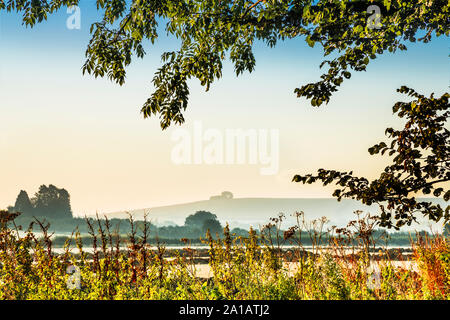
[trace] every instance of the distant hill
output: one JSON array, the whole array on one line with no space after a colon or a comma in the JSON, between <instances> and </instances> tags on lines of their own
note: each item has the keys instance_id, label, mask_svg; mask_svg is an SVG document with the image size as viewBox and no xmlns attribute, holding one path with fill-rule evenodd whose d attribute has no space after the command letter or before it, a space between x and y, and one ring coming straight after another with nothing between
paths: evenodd
<instances>
[{"instance_id":1,"label":"distant hill","mask_svg":"<svg viewBox=\"0 0 450 320\"><path fill-rule=\"evenodd\" d=\"M128 211L138 220L143 219L144 213L148 213L148 218L156 223L163 221L172 221L180 225L184 224L184 221L187 216L201 210L209 211L215 214L222 223L229 222L232 227L247 227L251 225L256 227L267 223L271 217L275 217L282 212L287 216L285 227L295 222L291 215L297 211L304 211L306 219L310 220L326 216L330 221L329 225L344 226L351 220L355 218L354 211L359 210L373 214L378 214L378 205L366 206L354 200L343 200L340 202L333 198L231 198L211 197L211 200L207 200L174 205L135 210ZM106 215L111 218L127 218L127 212L114 212ZM415 225L413 229L428 229L428 221L421 226ZM437 200L444 205L446 202Z\"/></svg>"}]
</instances>

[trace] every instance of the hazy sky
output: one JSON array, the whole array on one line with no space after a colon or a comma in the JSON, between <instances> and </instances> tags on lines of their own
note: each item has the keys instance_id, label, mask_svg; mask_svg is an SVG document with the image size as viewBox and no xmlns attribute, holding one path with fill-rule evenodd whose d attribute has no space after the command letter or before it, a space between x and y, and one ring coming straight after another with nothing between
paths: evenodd
<instances>
[{"instance_id":1,"label":"hazy sky","mask_svg":"<svg viewBox=\"0 0 450 320\"><path fill-rule=\"evenodd\" d=\"M19 14L0 14L0 209L13 204L20 189L27 190L31 197L41 184L53 184L67 189L71 193L73 213L80 214L141 208L206 199L225 190L232 191L236 197L329 197L331 191L318 185L304 186L290 182L294 174L314 172L319 168L354 170L355 174L373 177L387 162L381 158L368 155L367 148L384 139L384 129L388 126L400 126L401 122L392 116L392 104L407 98L395 92L402 85L407 85L427 95L434 91L438 96L449 89L448 38L441 37L428 44L409 44L409 51L383 55L370 63L367 72L353 75L334 96L329 104L315 109L304 99L297 99L293 91L303 84L318 80L321 73L319 65L323 57L321 47L310 49L302 39L282 42L273 50L258 44L255 49L257 63L255 72L236 78L231 64L225 64L224 76L206 93L196 80L190 83L191 96L184 129L194 137L194 125L201 122L203 133L225 134L226 130L243 129L277 130L279 137L279 172L272 175L261 175L261 164L176 164L171 155L178 143L172 140L177 128L161 131L157 118L144 120L139 110L152 91L151 78L160 64L160 53L177 47L177 40L161 37L153 47L146 46L147 56L142 60L136 59L128 70L126 85L121 87L105 79L83 76L81 72L86 46L90 38L89 26L97 17L92 5L85 1L81 9L81 30L66 29L67 12L62 11L44 23L31 29L22 27Z\"/></svg>"}]
</instances>

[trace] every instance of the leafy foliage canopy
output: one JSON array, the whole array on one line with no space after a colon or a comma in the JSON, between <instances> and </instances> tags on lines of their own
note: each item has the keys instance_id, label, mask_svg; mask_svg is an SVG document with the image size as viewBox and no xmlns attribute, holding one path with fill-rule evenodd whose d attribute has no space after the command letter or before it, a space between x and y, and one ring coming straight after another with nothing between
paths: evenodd
<instances>
[{"instance_id":1,"label":"leafy foliage canopy","mask_svg":"<svg viewBox=\"0 0 450 320\"><path fill-rule=\"evenodd\" d=\"M185 0L96 0L98 10L104 15L101 20L92 24L90 29L92 36L86 51L86 61L82 70L97 77L107 77L121 85L125 82L126 68L131 62L133 55L142 58L145 54L143 46L144 40L154 43L158 36L158 23L165 23L165 32L181 40L181 45L177 51L165 52L162 56L163 65L157 71L153 79L154 91L142 107L144 117L159 116L162 129L167 128L172 122L179 124L184 122L183 113L187 107L189 95L188 80L196 77L208 91L213 82L222 76L223 62L227 57L233 64L237 75L254 70L256 61L253 52L254 43L259 40L273 48L280 40L303 37L311 47L317 44L323 47L324 55L332 57L323 61L319 67L327 67L319 82L304 84L294 90L298 97L306 97L314 107L330 101L332 95L344 80L351 77L351 71L365 71L370 61L386 51L406 50L405 43L420 41L426 43L430 41L432 36L449 35L450 25L449 13L450 3L446 0L386 0L382 1L330 0ZM79 0L0 0L0 10L23 12L23 24L32 27L64 6L78 5ZM382 11L378 21L374 19L373 5L377 5Z\"/></svg>"}]
</instances>

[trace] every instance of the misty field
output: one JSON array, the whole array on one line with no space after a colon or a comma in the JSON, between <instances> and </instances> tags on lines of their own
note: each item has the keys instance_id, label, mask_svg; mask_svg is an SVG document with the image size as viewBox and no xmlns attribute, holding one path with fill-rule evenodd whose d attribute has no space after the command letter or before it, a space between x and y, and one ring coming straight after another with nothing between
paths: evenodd
<instances>
[{"instance_id":1,"label":"misty field","mask_svg":"<svg viewBox=\"0 0 450 320\"><path fill-rule=\"evenodd\" d=\"M374 248L373 235L374 220L369 216L361 216L344 228L323 231L325 220L317 220L307 223L303 220L303 214L298 213L298 224L284 231L279 228L283 215L273 219L258 232L250 229L248 237L234 237L226 225L221 236L212 237L209 231L203 241L207 246L203 251L209 266L197 264L200 258L199 251L191 248L187 239L185 248L181 250L168 250L162 243L148 244L149 235L145 222L143 230L137 230L131 220L131 231L125 244L110 227L108 219L89 224L93 239L93 250L88 253L84 249L78 233L74 233L72 241L67 241L63 251L57 254L53 249L51 237L48 233L48 225L37 221L43 236L38 238L31 230L20 236L11 216L8 224L3 219L0 237L0 299L38 300L57 299L153 299L177 300L256 299L364 299L450 299L450 240L440 235L429 237L418 236L411 244L410 254L406 256L386 248ZM301 234L306 229L313 245L306 249L302 244ZM282 243L291 243L290 250L282 250ZM210 276L200 276L205 267L209 270ZM70 246L71 242L75 244L74 251Z\"/></svg>"}]
</instances>

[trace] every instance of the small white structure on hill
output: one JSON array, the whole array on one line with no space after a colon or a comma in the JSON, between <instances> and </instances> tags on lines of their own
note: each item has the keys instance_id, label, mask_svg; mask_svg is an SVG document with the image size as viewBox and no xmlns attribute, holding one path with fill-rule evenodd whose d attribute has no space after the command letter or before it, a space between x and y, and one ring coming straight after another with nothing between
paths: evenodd
<instances>
[{"instance_id":1,"label":"small white structure on hill","mask_svg":"<svg viewBox=\"0 0 450 320\"><path fill-rule=\"evenodd\" d=\"M210 198L210 200L229 200L233 199L233 195L232 193L228 191L225 191L220 194L222 195L212 196Z\"/></svg>"}]
</instances>

